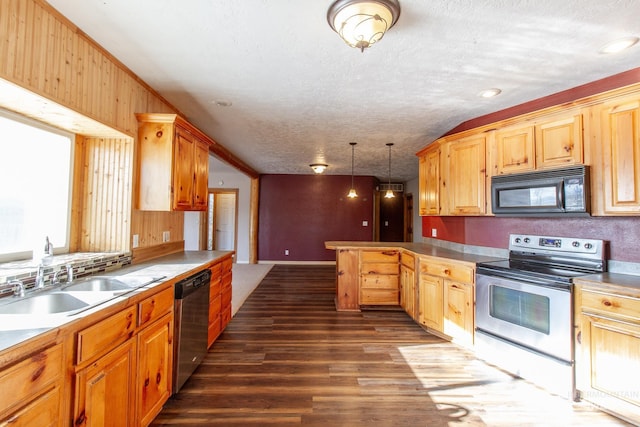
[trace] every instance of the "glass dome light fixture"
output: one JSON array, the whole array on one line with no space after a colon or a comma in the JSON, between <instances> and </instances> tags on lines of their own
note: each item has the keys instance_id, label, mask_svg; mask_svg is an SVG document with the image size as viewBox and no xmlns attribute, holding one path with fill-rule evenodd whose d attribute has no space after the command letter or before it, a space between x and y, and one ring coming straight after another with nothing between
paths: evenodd
<instances>
[{"instance_id":1,"label":"glass dome light fixture","mask_svg":"<svg viewBox=\"0 0 640 427\"><path fill-rule=\"evenodd\" d=\"M327 20L332 29L350 46L358 49L362 52L381 39L384 35L397 21L400 14L400 5L397 0L336 0L330 7L327 13Z\"/></svg>"},{"instance_id":2,"label":"glass dome light fixture","mask_svg":"<svg viewBox=\"0 0 640 427\"><path fill-rule=\"evenodd\" d=\"M351 199L358 197L357 193L354 186L354 152L355 146L358 143L354 142L350 142L349 144L351 145L352 149L352 160L351 183L351 187L347 196L349 198L353 198Z\"/></svg>"},{"instance_id":3,"label":"glass dome light fixture","mask_svg":"<svg viewBox=\"0 0 640 427\"><path fill-rule=\"evenodd\" d=\"M327 164L319 163L315 163L309 165L316 174L321 174L325 171L328 166Z\"/></svg>"},{"instance_id":4,"label":"glass dome light fixture","mask_svg":"<svg viewBox=\"0 0 640 427\"><path fill-rule=\"evenodd\" d=\"M391 143L390 143L385 144L389 147L389 154L388 159L389 157L388 174L388 183L389 185L384 197L387 198L393 198L396 196L395 195L391 188L391 147L395 144Z\"/></svg>"}]
</instances>

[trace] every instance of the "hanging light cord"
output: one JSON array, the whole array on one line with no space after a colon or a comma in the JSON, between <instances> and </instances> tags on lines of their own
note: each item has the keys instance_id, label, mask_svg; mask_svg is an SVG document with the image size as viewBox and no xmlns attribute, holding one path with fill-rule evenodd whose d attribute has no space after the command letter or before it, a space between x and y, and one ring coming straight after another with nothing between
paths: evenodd
<instances>
[{"instance_id":1,"label":"hanging light cord","mask_svg":"<svg viewBox=\"0 0 640 427\"><path fill-rule=\"evenodd\" d=\"M352 182L351 187L353 190L354 186L354 151L356 143L350 143L352 147Z\"/></svg>"}]
</instances>

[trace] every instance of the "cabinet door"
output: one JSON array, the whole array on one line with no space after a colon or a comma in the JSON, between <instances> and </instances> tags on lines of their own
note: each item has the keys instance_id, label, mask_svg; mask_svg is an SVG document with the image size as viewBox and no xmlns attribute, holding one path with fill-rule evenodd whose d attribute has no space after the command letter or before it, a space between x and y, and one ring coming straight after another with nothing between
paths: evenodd
<instances>
[{"instance_id":1,"label":"cabinet door","mask_svg":"<svg viewBox=\"0 0 640 427\"><path fill-rule=\"evenodd\" d=\"M54 427L62 424L59 414L61 395L60 388L57 386L31 402L20 410L4 420L0 420L0 427L28 427L32 426L43 427Z\"/></svg>"},{"instance_id":2,"label":"cabinet door","mask_svg":"<svg viewBox=\"0 0 640 427\"><path fill-rule=\"evenodd\" d=\"M640 387L637 380L637 374L640 370L640 326L626 321L619 321L582 313L581 319L582 355L582 366L577 365L577 376L581 377L580 383L587 386L581 390L581 397L616 413L637 424L640 420Z\"/></svg>"},{"instance_id":3,"label":"cabinet door","mask_svg":"<svg viewBox=\"0 0 640 427\"><path fill-rule=\"evenodd\" d=\"M419 171L420 177L419 181L420 191L420 215L440 215L440 148L434 148L423 155L420 159L420 167Z\"/></svg>"},{"instance_id":4,"label":"cabinet door","mask_svg":"<svg viewBox=\"0 0 640 427\"><path fill-rule=\"evenodd\" d=\"M576 164L581 164L583 161L583 130L582 115L578 114L571 117L545 122L536 125L536 160L538 169L553 168Z\"/></svg>"},{"instance_id":5,"label":"cabinet door","mask_svg":"<svg viewBox=\"0 0 640 427\"><path fill-rule=\"evenodd\" d=\"M400 305L411 318L416 319L415 300L416 293L415 290L415 270L402 264L401 268L400 285L401 289L400 296Z\"/></svg>"},{"instance_id":6,"label":"cabinet door","mask_svg":"<svg viewBox=\"0 0 640 427\"><path fill-rule=\"evenodd\" d=\"M501 130L496 132L496 168L498 174L520 173L521 172L531 171L535 169L534 138L534 126L528 126Z\"/></svg>"},{"instance_id":7,"label":"cabinet door","mask_svg":"<svg viewBox=\"0 0 640 427\"><path fill-rule=\"evenodd\" d=\"M603 184L605 213L618 214L640 214L640 100L628 100L624 102L606 104L602 114L603 142L603 167L604 171Z\"/></svg>"},{"instance_id":8,"label":"cabinet door","mask_svg":"<svg viewBox=\"0 0 640 427\"><path fill-rule=\"evenodd\" d=\"M133 426L135 422L135 397L134 393L136 377L135 372L136 353L135 348L135 339L131 339L110 352L76 374L76 398L74 414L74 426Z\"/></svg>"},{"instance_id":9,"label":"cabinet door","mask_svg":"<svg viewBox=\"0 0 640 427\"><path fill-rule=\"evenodd\" d=\"M192 199L194 191L194 168L193 170L194 161L195 143L192 136L179 128L177 128L175 141L174 164L174 184L173 193L174 209L181 210L189 210L192 205Z\"/></svg>"},{"instance_id":10,"label":"cabinet door","mask_svg":"<svg viewBox=\"0 0 640 427\"><path fill-rule=\"evenodd\" d=\"M147 426L160 411L171 394L172 343L173 339L173 314L167 314L155 323L146 328L138 334L138 352L139 358L137 388L137 417L139 424Z\"/></svg>"},{"instance_id":11,"label":"cabinet door","mask_svg":"<svg viewBox=\"0 0 640 427\"><path fill-rule=\"evenodd\" d=\"M437 331L443 332L443 279L425 274L420 274L419 279L419 322L424 325Z\"/></svg>"},{"instance_id":12,"label":"cabinet door","mask_svg":"<svg viewBox=\"0 0 640 427\"><path fill-rule=\"evenodd\" d=\"M195 172L195 179L193 199L193 210L206 210L207 206L208 184L208 172L209 148L207 144L199 140L195 144L195 157L194 162Z\"/></svg>"},{"instance_id":13,"label":"cabinet door","mask_svg":"<svg viewBox=\"0 0 640 427\"><path fill-rule=\"evenodd\" d=\"M486 184L486 136L482 134L469 137L448 144L448 179L443 187L447 194L449 208L448 213L454 215L480 215L486 213L486 200L485 196Z\"/></svg>"},{"instance_id":14,"label":"cabinet door","mask_svg":"<svg viewBox=\"0 0 640 427\"><path fill-rule=\"evenodd\" d=\"M446 280L444 284L444 333L452 337L455 342L467 345L473 345L474 327L474 294L472 285Z\"/></svg>"}]
</instances>

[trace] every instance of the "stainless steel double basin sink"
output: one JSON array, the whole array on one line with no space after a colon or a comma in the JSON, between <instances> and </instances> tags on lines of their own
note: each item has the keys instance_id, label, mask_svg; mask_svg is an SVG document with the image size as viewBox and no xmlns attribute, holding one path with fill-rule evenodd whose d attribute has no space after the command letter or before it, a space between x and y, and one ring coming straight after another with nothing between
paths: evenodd
<instances>
[{"instance_id":1,"label":"stainless steel double basin sink","mask_svg":"<svg viewBox=\"0 0 640 427\"><path fill-rule=\"evenodd\" d=\"M38 315L63 314L69 315L75 314L103 303L134 290L149 283L137 281L129 283L114 277L93 277L81 278L64 285L47 290L39 291L21 298L13 297L5 304L0 305L0 315L27 315L31 314Z\"/></svg>"}]
</instances>

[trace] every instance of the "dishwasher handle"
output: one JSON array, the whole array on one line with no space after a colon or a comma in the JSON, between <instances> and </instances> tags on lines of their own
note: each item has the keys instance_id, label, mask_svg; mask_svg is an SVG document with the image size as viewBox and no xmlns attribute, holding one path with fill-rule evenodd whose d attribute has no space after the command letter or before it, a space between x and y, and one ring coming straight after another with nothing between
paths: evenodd
<instances>
[{"instance_id":1,"label":"dishwasher handle","mask_svg":"<svg viewBox=\"0 0 640 427\"><path fill-rule=\"evenodd\" d=\"M175 299L183 299L205 285L209 285L211 277L211 272L208 268L202 271L184 279L180 281L175 284Z\"/></svg>"}]
</instances>

